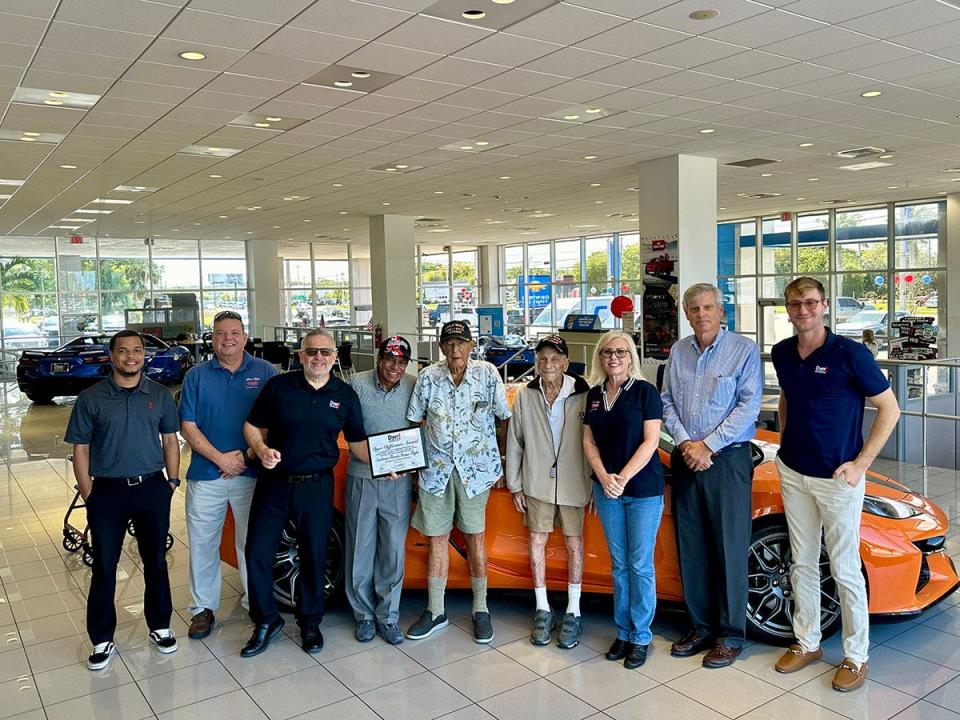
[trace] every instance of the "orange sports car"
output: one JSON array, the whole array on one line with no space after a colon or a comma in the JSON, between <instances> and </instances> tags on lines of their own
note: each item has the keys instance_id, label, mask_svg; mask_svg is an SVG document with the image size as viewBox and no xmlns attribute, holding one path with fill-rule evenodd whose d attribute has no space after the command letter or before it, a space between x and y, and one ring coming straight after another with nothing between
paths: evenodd
<instances>
[{"instance_id":1,"label":"orange sports car","mask_svg":"<svg viewBox=\"0 0 960 720\"><path fill-rule=\"evenodd\" d=\"M915 615L954 591L960 583L956 569L943 548L949 520L939 507L891 479L872 472L868 476L861 526L861 565L867 580L870 612L877 615ZM752 445L755 467L753 490L753 533L749 552L747 626L754 638L780 645L792 640L792 597L789 571L791 555L777 471L774 463L778 434L760 429ZM531 588L526 529L507 489L493 489L488 503L486 541L489 561L488 580L490 588ZM683 600L670 498L670 455L674 443L664 432L659 450L666 477L664 516L659 531L655 557L658 597L670 601ZM583 590L611 594L612 583L609 558L599 518L588 514L584 529L585 559ZM341 438L341 459L336 468L335 517L329 540L327 576L328 595L338 593L343 584L343 486L346 479L346 447ZM275 595L283 606L293 607L298 590L299 559L291 533L285 533L274 560ZM411 528L406 541L405 587L426 588L427 539ZM837 589L830 572L826 549L821 547L822 625L825 636L838 629L841 621ZM449 587L470 588L464 538L455 529L449 543ZM566 589L567 573L562 537L554 532L547 547L547 580L549 588ZM224 560L236 566L231 520L229 516L220 553Z\"/></svg>"}]
</instances>

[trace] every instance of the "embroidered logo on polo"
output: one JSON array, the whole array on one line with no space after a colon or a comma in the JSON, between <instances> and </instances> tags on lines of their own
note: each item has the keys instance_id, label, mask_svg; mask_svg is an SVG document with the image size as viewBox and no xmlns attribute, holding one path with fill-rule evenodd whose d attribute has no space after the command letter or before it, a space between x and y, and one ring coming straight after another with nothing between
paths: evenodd
<instances>
[{"instance_id":1,"label":"embroidered logo on polo","mask_svg":"<svg viewBox=\"0 0 960 720\"><path fill-rule=\"evenodd\" d=\"M595 400L591 402L591 405L590 409L591 411L599 409L600 405L600 401L599 400Z\"/></svg>"},{"instance_id":2,"label":"embroidered logo on polo","mask_svg":"<svg viewBox=\"0 0 960 720\"><path fill-rule=\"evenodd\" d=\"M828 368L829 367L816 365L814 370L815 374L826 375L828 372Z\"/></svg>"},{"instance_id":3,"label":"embroidered logo on polo","mask_svg":"<svg viewBox=\"0 0 960 720\"><path fill-rule=\"evenodd\" d=\"M342 403L331 400L330 402L329 400L329 407L333 408L334 409L339 409Z\"/></svg>"},{"instance_id":4,"label":"embroidered logo on polo","mask_svg":"<svg viewBox=\"0 0 960 720\"><path fill-rule=\"evenodd\" d=\"M245 387L248 389L254 389L259 387L261 382L262 378L258 377L248 377L245 381Z\"/></svg>"}]
</instances>

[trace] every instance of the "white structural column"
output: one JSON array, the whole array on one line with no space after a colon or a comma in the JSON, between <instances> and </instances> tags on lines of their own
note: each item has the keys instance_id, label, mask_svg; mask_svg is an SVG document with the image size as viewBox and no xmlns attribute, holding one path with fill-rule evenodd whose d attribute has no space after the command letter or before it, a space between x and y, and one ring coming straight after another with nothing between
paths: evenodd
<instances>
[{"instance_id":1,"label":"white structural column","mask_svg":"<svg viewBox=\"0 0 960 720\"><path fill-rule=\"evenodd\" d=\"M413 337L416 333L418 307L416 298L414 216L377 215L369 219L370 252L373 310L373 321L382 325L384 336L399 333Z\"/></svg>"},{"instance_id":2,"label":"white structural column","mask_svg":"<svg viewBox=\"0 0 960 720\"><path fill-rule=\"evenodd\" d=\"M945 352L948 357L957 357L960 353L960 312L957 308L960 304L960 193L954 193L946 196L947 222L945 242L945 268L954 267L954 273L945 272L946 288L946 295L941 288L939 295L939 307L950 309L946 316L947 348Z\"/></svg>"},{"instance_id":3,"label":"white structural column","mask_svg":"<svg viewBox=\"0 0 960 720\"><path fill-rule=\"evenodd\" d=\"M717 164L715 159L688 155L675 155L644 162L639 165L639 226L641 259L650 253L652 240L659 238L677 239L678 298L679 336L684 337L692 332L681 309L682 292L691 285L700 282L716 283L717 253Z\"/></svg>"},{"instance_id":4,"label":"white structural column","mask_svg":"<svg viewBox=\"0 0 960 720\"><path fill-rule=\"evenodd\" d=\"M499 262L498 247L494 245L483 245L478 247L479 273L480 277L479 294L479 304L487 305L500 303L499 290Z\"/></svg>"},{"instance_id":5,"label":"white structural column","mask_svg":"<svg viewBox=\"0 0 960 720\"><path fill-rule=\"evenodd\" d=\"M272 333L264 333L267 326L284 326L281 293L283 280L277 242L273 240L249 240L247 244L247 266L249 287L252 288L248 302L250 327L247 329L250 336L258 336L268 340L274 340Z\"/></svg>"}]
</instances>

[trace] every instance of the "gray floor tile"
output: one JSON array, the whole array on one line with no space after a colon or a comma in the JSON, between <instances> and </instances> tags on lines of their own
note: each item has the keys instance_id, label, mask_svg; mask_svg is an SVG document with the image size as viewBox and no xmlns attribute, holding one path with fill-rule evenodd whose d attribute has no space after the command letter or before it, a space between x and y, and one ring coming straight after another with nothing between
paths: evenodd
<instances>
[{"instance_id":1,"label":"gray floor tile","mask_svg":"<svg viewBox=\"0 0 960 720\"><path fill-rule=\"evenodd\" d=\"M670 681L667 686L731 718L737 717L782 694L782 689L734 667L719 669L701 668Z\"/></svg>"},{"instance_id":2,"label":"gray floor tile","mask_svg":"<svg viewBox=\"0 0 960 720\"><path fill-rule=\"evenodd\" d=\"M154 711L158 714L189 705L239 689L239 685L215 659L211 661L140 680L138 684Z\"/></svg>"},{"instance_id":3,"label":"gray floor tile","mask_svg":"<svg viewBox=\"0 0 960 720\"><path fill-rule=\"evenodd\" d=\"M548 680L594 707L602 709L612 706L655 687L658 683L644 675L625 669L621 662L612 662L598 656L547 676Z\"/></svg>"},{"instance_id":4,"label":"gray floor tile","mask_svg":"<svg viewBox=\"0 0 960 720\"><path fill-rule=\"evenodd\" d=\"M367 651L328 662L324 662L324 666L356 695L422 672L424 668L393 646L384 645Z\"/></svg>"},{"instance_id":5,"label":"gray floor tile","mask_svg":"<svg viewBox=\"0 0 960 720\"><path fill-rule=\"evenodd\" d=\"M137 720L154 717L154 713L136 684L130 683L100 691L55 704L45 706L48 720Z\"/></svg>"},{"instance_id":6,"label":"gray floor tile","mask_svg":"<svg viewBox=\"0 0 960 720\"><path fill-rule=\"evenodd\" d=\"M536 673L500 652L500 650L472 656L460 661L437 668L433 673L475 702L488 698L533 681L538 677Z\"/></svg>"},{"instance_id":7,"label":"gray floor tile","mask_svg":"<svg viewBox=\"0 0 960 720\"><path fill-rule=\"evenodd\" d=\"M360 699L382 717L388 717L392 720L432 720L472 704L470 700L434 675L425 672L376 689L360 695Z\"/></svg>"},{"instance_id":8,"label":"gray floor tile","mask_svg":"<svg viewBox=\"0 0 960 720\"><path fill-rule=\"evenodd\" d=\"M267 717L245 691L238 690L176 709L159 715L160 720L195 720L199 718L230 718L234 720L267 720Z\"/></svg>"},{"instance_id":9,"label":"gray floor tile","mask_svg":"<svg viewBox=\"0 0 960 720\"><path fill-rule=\"evenodd\" d=\"M679 718L697 718L697 720L725 720L725 716L666 686L659 686L605 710L606 715L617 720L675 720Z\"/></svg>"},{"instance_id":10,"label":"gray floor tile","mask_svg":"<svg viewBox=\"0 0 960 720\"><path fill-rule=\"evenodd\" d=\"M500 720L579 720L595 713L596 709L544 679L539 679L530 683L480 702L481 707Z\"/></svg>"},{"instance_id":11,"label":"gray floor tile","mask_svg":"<svg viewBox=\"0 0 960 720\"><path fill-rule=\"evenodd\" d=\"M351 692L323 667L317 666L247 687L246 691L271 720L282 720L330 705L351 696ZM325 717L338 717L326 713Z\"/></svg>"}]
</instances>

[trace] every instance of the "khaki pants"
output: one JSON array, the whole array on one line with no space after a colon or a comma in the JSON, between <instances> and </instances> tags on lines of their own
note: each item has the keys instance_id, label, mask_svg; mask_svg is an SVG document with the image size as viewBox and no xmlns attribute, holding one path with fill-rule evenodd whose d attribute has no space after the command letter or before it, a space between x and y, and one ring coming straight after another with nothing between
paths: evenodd
<instances>
[{"instance_id":1,"label":"khaki pants","mask_svg":"<svg viewBox=\"0 0 960 720\"><path fill-rule=\"evenodd\" d=\"M819 560L821 529L829 558L831 572L837 586L841 607L844 656L859 664L868 660L869 632L868 601L859 552L860 538L860 525L865 483L863 479L853 488L842 479L812 477L795 472L777 458L776 464L780 474L782 495L789 532L793 561L791 576L795 600L793 628L798 641L805 651L812 651L819 647L821 638L820 615L820 583Z\"/></svg>"}]
</instances>

